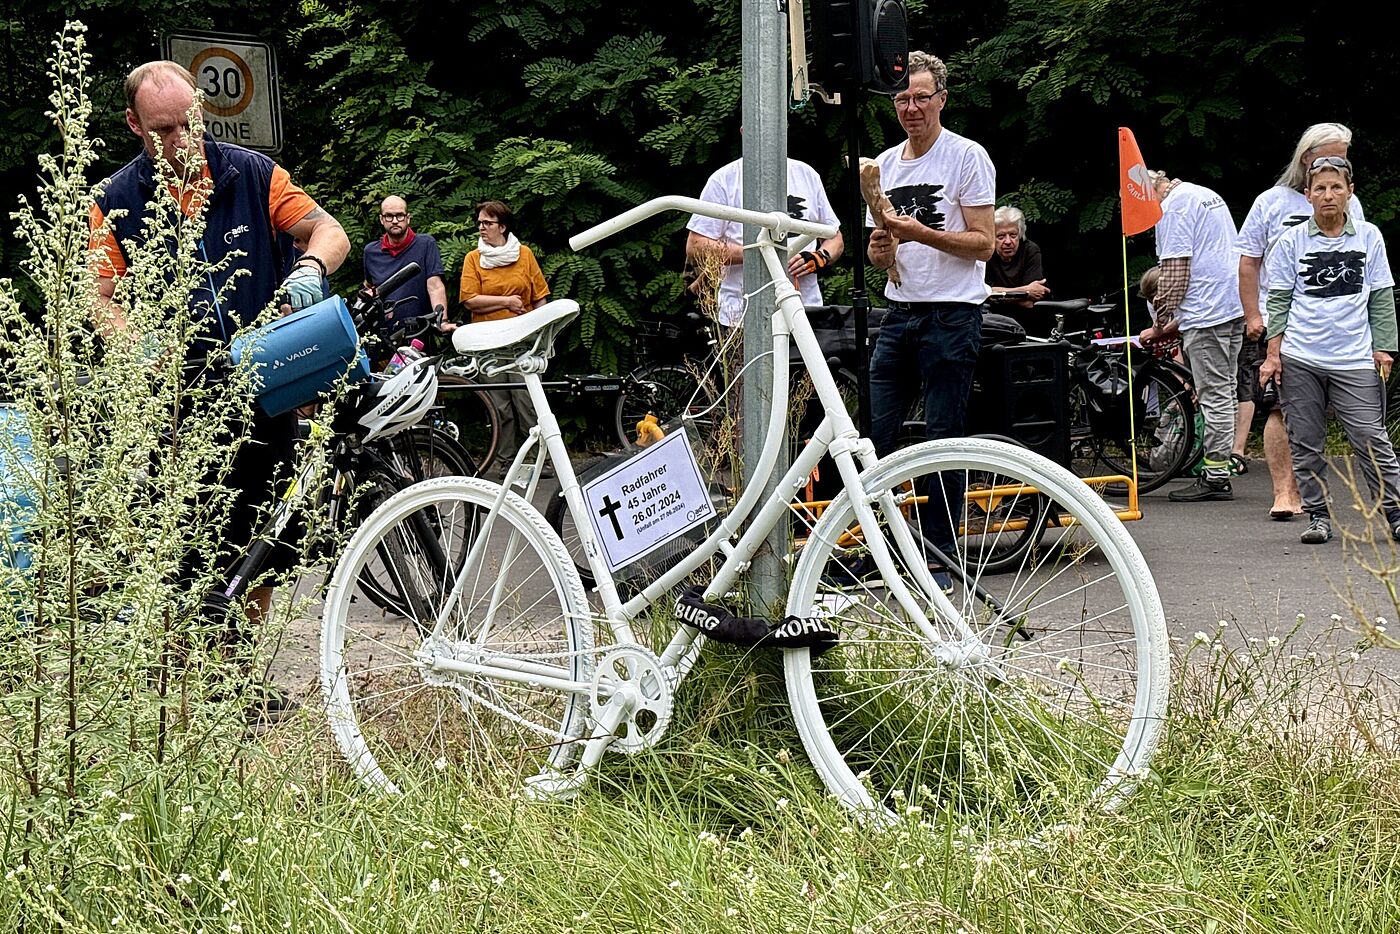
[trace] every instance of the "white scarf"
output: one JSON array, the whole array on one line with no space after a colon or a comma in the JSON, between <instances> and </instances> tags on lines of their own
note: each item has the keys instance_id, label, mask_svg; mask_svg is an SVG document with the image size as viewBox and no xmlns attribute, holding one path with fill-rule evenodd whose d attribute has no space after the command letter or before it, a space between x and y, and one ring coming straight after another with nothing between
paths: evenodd
<instances>
[{"instance_id":1,"label":"white scarf","mask_svg":"<svg viewBox=\"0 0 1400 934\"><path fill-rule=\"evenodd\" d=\"M497 246L490 246L483 238L479 238L478 245L481 267L486 269L506 266L514 263L519 259L520 251L520 244L515 235L511 233L504 244Z\"/></svg>"}]
</instances>

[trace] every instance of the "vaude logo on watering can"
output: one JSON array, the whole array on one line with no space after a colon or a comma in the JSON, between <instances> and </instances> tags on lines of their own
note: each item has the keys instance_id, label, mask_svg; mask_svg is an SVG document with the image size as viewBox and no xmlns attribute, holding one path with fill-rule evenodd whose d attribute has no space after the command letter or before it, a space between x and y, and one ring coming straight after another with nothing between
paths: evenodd
<instances>
[{"instance_id":1,"label":"vaude logo on watering can","mask_svg":"<svg viewBox=\"0 0 1400 934\"><path fill-rule=\"evenodd\" d=\"M281 358L272 360L272 369L277 369L305 358L319 351L319 344L315 344Z\"/></svg>"}]
</instances>

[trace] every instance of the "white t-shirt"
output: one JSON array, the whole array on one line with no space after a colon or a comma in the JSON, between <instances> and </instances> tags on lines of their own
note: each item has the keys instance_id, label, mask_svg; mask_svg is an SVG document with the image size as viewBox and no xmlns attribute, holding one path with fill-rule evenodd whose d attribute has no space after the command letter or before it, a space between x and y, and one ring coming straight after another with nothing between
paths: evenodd
<instances>
[{"instance_id":1,"label":"white t-shirt","mask_svg":"<svg viewBox=\"0 0 1400 934\"><path fill-rule=\"evenodd\" d=\"M1237 232L1225 200L1209 189L1193 183L1181 182L1171 190L1161 204L1163 215L1156 225L1156 247L1159 260L1185 257L1190 259L1189 281L1186 294L1176 312L1176 318L1182 330L1203 328L1242 317L1238 283L1238 260L1233 248Z\"/></svg>"},{"instance_id":2,"label":"white t-shirt","mask_svg":"<svg viewBox=\"0 0 1400 934\"><path fill-rule=\"evenodd\" d=\"M1326 369L1370 369L1374 367L1368 305L1371 292L1394 285L1383 239L1377 227L1367 222L1353 223L1336 238L1312 233L1307 221L1290 226L1278 237L1266 261L1266 287L1271 290L1292 290L1293 296L1280 353Z\"/></svg>"},{"instance_id":3,"label":"white t-shirt","mask_svg":"<svg viewBox=\"0 0 1400 934\"><path fill-rule=\"evenodd\" d=\"M903 142L878 155L881 183L897 214L912 217L932 229L956 232L968 230L962 208L995 205L995 169L985 149L979 144L944 127L928 152L913 160L902 159ZM916 242L900 242L895 259L902 284L887 283L884 293L888 299L909 302L959 302L981 304L991 292L985 281L985 261L964 259ZM866 224L873 227L873 219L867 211Z\"/></svg>"},{"instance_id":4,"label":"white t-shirt","mask_svg":"<svg viewBox=\"0 0 1400 934\"><path fill-rule=\"evenodd\" d=\"M818 174L809 164L789 158L787 171L788 214L795 218L833 225L839 224ZM701 200L736 207L743 207L742 182L742 158L720 168L710 176L700 196ZM743 322L743 264L725 266L720 285L718 307L721 324L739 327ZM743 225L693 214L686 229L708 238L730 244L742 244ZM798 279L798 286L804 305L811 307L823 304L817 275L809 274Z\"/></svg>"},{"instance_id":5,"label":"white t-shirt","mask_svg":"<svg viewBox=\"0 0 1400 934\"><path fill-rule=\"evenodd\" d=\"M1235 243L1235 250L1239 255L1265 259L1280 236L1290 228L1308 220L1313 216L1313 209L1305 194L1293 188L1275 185L1258 196L1249 210ZM1259 305L1261 314L1267 324L1266 300L1267 296L1266 277L1261 263ZM1360 200L1354 196L1350 199L1349 212L1358 225L1365 220Z\"/></svg>"}]
</instances>

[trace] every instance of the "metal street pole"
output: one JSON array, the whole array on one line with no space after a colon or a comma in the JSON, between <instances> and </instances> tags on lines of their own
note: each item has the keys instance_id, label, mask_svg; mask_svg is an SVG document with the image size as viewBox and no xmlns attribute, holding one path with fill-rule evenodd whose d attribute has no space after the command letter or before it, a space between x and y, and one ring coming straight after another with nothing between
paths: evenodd
<instances>
[{"instance_id":1,"label":"metal street pole","mask_svg":"<svg viewBox=\"0 0 1400 934\"><path fill-rule=\"evenodd\" d=\"M742 44L743 208L759 211L787 210L787 20L774 0L742 0ZM749 366L744 375L741 430L746 484L753 482L752 472L760 457L764 432L772 406L771 384L771 317L775 308L772 289L766 289L751 297L744 320L744 359ZM749 597L753 610L782 609L779 602L787 587L784 559L789 547L787 523L779 523L755 558L749 576ZM767 273L757 252L747 251L744 263L744 292L750 295L767 282ZM788 465L786 444L767 491L771 492ZM744 243L753 243L757 228L745 226Z\"/></svg>"}]
</instances>

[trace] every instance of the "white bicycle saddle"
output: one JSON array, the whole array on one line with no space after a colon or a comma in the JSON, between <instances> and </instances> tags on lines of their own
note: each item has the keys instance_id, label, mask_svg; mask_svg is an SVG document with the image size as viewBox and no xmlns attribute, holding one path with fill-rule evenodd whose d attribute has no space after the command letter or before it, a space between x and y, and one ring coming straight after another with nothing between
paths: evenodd
<instances>
[{"instance_id":1,"label":"white bicycle saddle","mask_svg":"<svg viewBox=\"0 0 1400 934\"><path fill-rule=\"evenodd\" d=\"M534 338L536 347L546 351L552 343L554 335L576 317L580 310L577 302L569 299L562 299L549 302L529 312L507 319L461 325L452 332L453 347L460 354L477 354L522 344Z\"/></svg>"}]
</instances>

